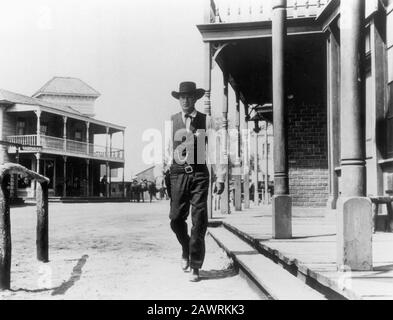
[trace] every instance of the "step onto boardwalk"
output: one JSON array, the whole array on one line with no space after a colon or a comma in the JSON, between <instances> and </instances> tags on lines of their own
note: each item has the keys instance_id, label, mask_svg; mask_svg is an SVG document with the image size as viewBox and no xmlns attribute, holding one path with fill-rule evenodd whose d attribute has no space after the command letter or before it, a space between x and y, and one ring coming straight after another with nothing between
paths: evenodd
<instances>
[{"instance_id":1,"label":"step onto boardwalk","mask_svg":"<svg viewBox=\"0 0 393 320\"><path fill-rule=\"evenodd\" d=\"M309 287L301 280L297 278L268 258L264 256L238 237L223 227L209 228L209 233L218 244L221 247L227 252L239 267L254 283L258 288L268 294L273 300L326 300L325 296Z\"/></svg>"},{"instance_id":2,"label":"step onto boardwalk","mask_svg":"<svg viewBox=\"0 0 393 320\"><path fill-rule=\"evenodd\" d=\"M292 223L293 235L292 239L272 239L272 207L259 207L228 215L215 216L214 224L223 226L264 255L284 267L294 275L301 279L314 288L327 294L330 299L373 300L393 300L393 233L376 232L373 236L373 271L350 271L349 267L338 270L336 262L337 257L336 228L336 212L328 210L324 215L321 209L314 210L293 207L294 212Z\"/></svg>"}]
</instances>

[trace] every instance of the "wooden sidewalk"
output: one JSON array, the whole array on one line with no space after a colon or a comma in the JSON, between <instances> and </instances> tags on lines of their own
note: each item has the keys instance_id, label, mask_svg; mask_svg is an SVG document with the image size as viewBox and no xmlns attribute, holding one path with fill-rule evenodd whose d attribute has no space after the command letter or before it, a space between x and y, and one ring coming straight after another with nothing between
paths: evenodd
<instances>
[{"instance_id":1,"label":"wooden sidewalk","mask_svg":"<svg viewBox=\"0 0 393 320\"><path fill-rule=\"evenodd\" d=\"M293 208L293 238L289 240L271 240L272 228L271 208L263 206L239 212L234 212L230 215L223 215L215 213L212 221L222 221L227 228L258 248L264 253L285 267L296 268L298 277L304 277L306 282L311 279L321 285L330 289L348 299L393 299L393 233L385 233L377 232L373 237L373 260L374 270L369 272L354 272L350 270L337 270L336 261L336 212L324 209Z\"/></svg>"}]
</instances>

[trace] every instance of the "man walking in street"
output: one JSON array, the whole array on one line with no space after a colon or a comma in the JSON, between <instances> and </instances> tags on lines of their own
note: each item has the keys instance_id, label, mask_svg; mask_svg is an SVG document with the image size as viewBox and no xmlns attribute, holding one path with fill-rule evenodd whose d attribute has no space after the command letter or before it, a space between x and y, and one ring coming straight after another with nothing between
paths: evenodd
<instances>
[{"instance_id":1,"label":"man walking in street","mask_svg":"<svg viewBox=\"0 0 393 320\"><path fill-rule=\"evenodd\" d=\"M170 208L171 227L182 247L181 267L185 272L191 266L190 281L194 282L199 280L199 270L204 262L205 252L205 238L208 222L207 201L209 186L209 174L207 162L206 142L212 129L212 121L209 117L195 109L195 102L204 96L205 90L196 88L195 82L181 82L178 91L173 91L172 96L180 101L181 111L171 117L172 131L170 139L166 146L167 162L170 166L166 179L169 195L171 199ZM225 172L225 166L218 164L217 169L217 194L221 194L224 190ZM186 221L191 207L192 222L191 235L189 235ZM216 141L209 141L213 145Z\"/></svg>"}]
</instances>

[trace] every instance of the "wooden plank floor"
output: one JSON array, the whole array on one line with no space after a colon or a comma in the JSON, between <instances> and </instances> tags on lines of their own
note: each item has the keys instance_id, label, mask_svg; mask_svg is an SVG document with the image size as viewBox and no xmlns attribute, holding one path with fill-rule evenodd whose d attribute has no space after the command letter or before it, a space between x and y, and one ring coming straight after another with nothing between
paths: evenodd
<instances>
[{"instance_id":1,"label":"wooden plank floor","mask_svg":"<svg viewBox=\"0 0 393 320\"><path fill-rule=\"evenodd\" d=\"M253 238L258 240L260 244L271 250L277 250L277 255L295 264L302 270L323 284L351 299L393 299L393 233L376 233L373 237L373 260L374 270L369 272L355 272L348 270L341 272L337 271L336 262L336 226L335 211L323 209L313 209L293 208L293 239L287 240L271 240L272 228L271 207L265 207L261 206L240 212L234 212L230 215L222 215L216 212L214 214L214 220L221 220L240 230Z\"/></svg>"}]
</instances>

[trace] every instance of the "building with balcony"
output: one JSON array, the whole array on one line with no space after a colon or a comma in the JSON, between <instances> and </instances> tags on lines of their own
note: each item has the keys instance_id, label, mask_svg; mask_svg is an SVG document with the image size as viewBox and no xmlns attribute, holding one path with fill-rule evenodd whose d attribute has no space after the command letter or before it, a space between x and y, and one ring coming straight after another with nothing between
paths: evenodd
<instances>
[{"instance_id":1,"label":"building with balcony","mask_svg":"<svg viewBox=\"0 0 393 320\"><path fill-rule=\"evenodd\" d=\"M49 189L49 195L59 197L91 197L100 195L100 186L101 172L103 167L108 179L106 195L110 196L111 171L119 169L123 174L124 182L124 137L125 127L94 118L94 103L100 94L78 78L55 77L49 81L31 97L0 89L0 140L22 146L21 148L11 145L1 145L0 156L0 162L17 162L28 168L44 175L50 178ZM34 185L29 181L18 179L18 195L22 197L34 197ZM122 145L113 145L115 135L120 135L115 141L122 141Z\"/></svg>"}]
</instances>

